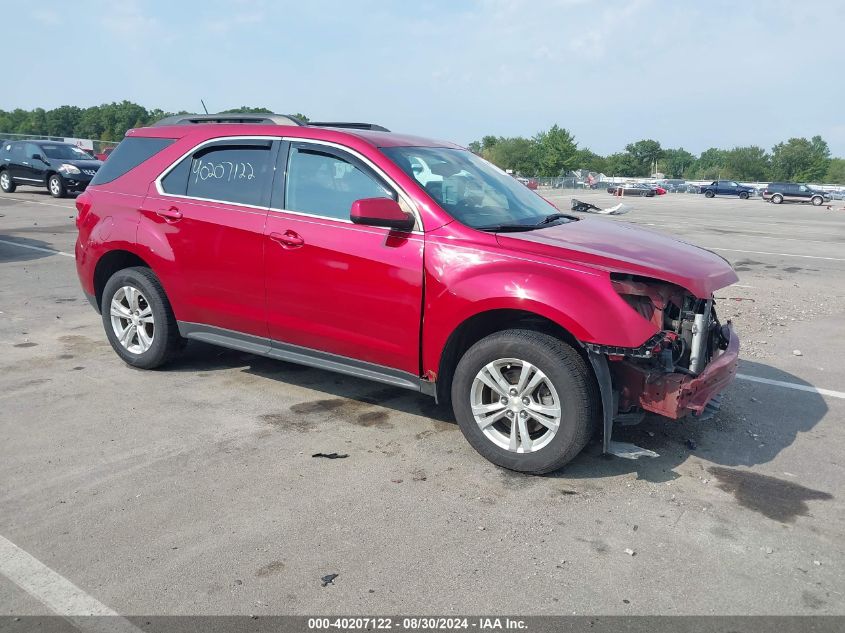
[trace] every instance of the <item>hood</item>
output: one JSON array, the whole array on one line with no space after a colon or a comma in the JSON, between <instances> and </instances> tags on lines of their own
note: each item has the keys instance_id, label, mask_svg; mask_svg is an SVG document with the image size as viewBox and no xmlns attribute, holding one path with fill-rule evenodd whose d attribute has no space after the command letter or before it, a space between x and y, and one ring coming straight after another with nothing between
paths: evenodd
<instances>
[{"instance_id":1,"label":"hood","mask_svg":"<svg viewBox=\"0 0 845 633\"><path fill-rule=\"evenodd\" d=\"M55 165L57 167L62 164L69 164L77 167L81 169L98 169L103 165L103 161L92 159L84 159L80 160L74 159L59 159L47 158L51 166Z\"/></svg>"},{"instance_id":2,"label":"hood","mask_svg":"<svg viewBox=\"0 0 845 633\"><path fill-rule=\"evenodd\" d=\"M497 239L502 247L566 261L576 262L611 272L619 272L650 277L679 285L700 298L707 298L716 290L736 282L739 278L726 260L712 252L675 239L669 236L628 223L590 218L527 232L497 234Z\"/></svg>"}]
</instances>

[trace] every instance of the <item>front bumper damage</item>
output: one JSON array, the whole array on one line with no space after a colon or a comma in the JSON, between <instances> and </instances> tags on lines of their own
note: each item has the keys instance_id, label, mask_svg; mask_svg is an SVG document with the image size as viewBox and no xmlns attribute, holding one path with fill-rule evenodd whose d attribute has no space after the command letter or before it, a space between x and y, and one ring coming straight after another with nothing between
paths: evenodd
<instances>
[{"instance_id":1,"label":"front bumper damage","mask_svg":"<svg viewBox=\"0 0 845 633\"><path fill-rule=\"evenodd\" d=\"M728 337L727 348L714 358L710 362L698 376L682 373L657 373L649 368L623 361L611 364L612 372L620 385L619 408L625 410L638 406L646 411L677 420L691 413L700 415L712 398L722 392L733 379L737 371L739 352L739 340L732 326L727 324Z\"/></svg>"},{"instance_id":2,"label":"front bumper damage","mask_svg":"<svg viewBox=\"0 0 845 633\"><path fill-rule=\"evenodd\" d=\"M729 321L722 329L723 338L727 338L725 347L714 355L700 373L661 371L658 366L638 363L637 359L656 355L659 351L659 342L653 350L638 348L635 355L614 353L622 350L604 350L594 346L586 346L587 355L598 381L603 411L603 452L629 458L644 456L658 457L656 453L629 444L611 441L614 422L633 411L650 412L676 420L691 414L702 417L717 405L721 393L733 380L737 371L739 356L739 339Z\"/></svg>"}]
</instances>

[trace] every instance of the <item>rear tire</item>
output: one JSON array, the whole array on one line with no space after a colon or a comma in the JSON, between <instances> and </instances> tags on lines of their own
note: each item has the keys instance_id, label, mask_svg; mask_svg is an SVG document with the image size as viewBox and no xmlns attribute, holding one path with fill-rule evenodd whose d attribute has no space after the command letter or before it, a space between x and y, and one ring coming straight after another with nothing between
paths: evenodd
<instances>
[{"instance_id":1,"label":"rear tire","mask_svg":"<svg viewBox=\"0 0 845 633\"><path fill-rule=\"evenodd\" d=\"M705 197L708 198L714 198L715 194L712 190L706 190L704 193Z\"/></svg>"},{"instance_id":2,"label":"rear tire","mask_svg":"<svg viewBox=\"0 0 845 633\"><path fill-rule=\"evenodd\" d=\"M823 204L824 200L822 196L814 196L811 200L813 205L816 206L820 206Z\"/></svg>"},{"instance_id":3,"label":"rear tire","mask_svg":"<svg viewBox=\"0 0 845 633\"><path fill-rule=\"evenodd\" d=\"M133 267L115 272L104 287L101 305L102 320L110 344L121 359L131 366L146 369L153 369L166 363L183 347L176 320L168 299L156 275L149 268Z\"/></svg>"},{"instance_id":4,"label":"rear tire","mask_svg":"<svg viewBox=\"0 0 845 633\"><path fill-rule=\"evenodd\" d=\"M67 193L66 187L63 178L57 174L52 174L48 180L48 189L51 195L56 198L62 198L66 197Z\"/></svg>"},{"instance_id":5,"label":"rear tire","mask_svg":"<svg viewBox=\"0 0 845 633\"><path fill-rule=\"evenodd\" d=\"M7 170L3 170L0 174L0 189L5 193L14 193L16 190L16 185L13 181Z\"/></svg>"},{"instance_id":6,"label":"rear tire","mask_svg":"<svg viewBox=\"0 0 845 633\"><path fill-rule=\"evenodd\" d=\"M783 196L780 194L774 194L771 198L771 202L775 204L781 204L783 201Z\"/></svg>"},{"instance_id":7,"label":"rear tire","mask_svg":"<svg viewBox=\"0 0 845 633\"><path fill-rule=\"evenodd\" d=\"M556 470L570 461L584 448L597 424L600 408L595 381L585 361L574 348L555 337L529 330L511 329L492 334L479 341L464 354L456 368L451 390L453 409L460 428L467 440L484 458L501 467L530 474L542 474ZM506 380L506 387L497 379Z\"/></svg>"}]
</instances>

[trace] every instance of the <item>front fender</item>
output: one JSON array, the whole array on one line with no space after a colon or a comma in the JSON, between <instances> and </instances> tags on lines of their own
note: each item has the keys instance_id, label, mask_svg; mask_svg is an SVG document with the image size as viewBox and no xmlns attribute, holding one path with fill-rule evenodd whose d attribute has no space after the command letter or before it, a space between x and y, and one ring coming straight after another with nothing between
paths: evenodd
<instances>
[{"instance_id":1,"label":"front fender","mask_svg":"<svg viewBox=\"0 0 845 633\"><path fill-rule=\"evenodd\" d=\"M580 341L619 347L637 347L657 332L655 326L638 314L616 293L611 284L609 273L575 264L567 265L537 257L515 255L498 247L494 240L485 244L464 244L457 241L427 235L426 250L425 283L426 289L423 326L423 375L438 371L441 356L450 335L469 318L493 310L511 309L537 314L561 326Z\"/></svg>"}]
</instances>

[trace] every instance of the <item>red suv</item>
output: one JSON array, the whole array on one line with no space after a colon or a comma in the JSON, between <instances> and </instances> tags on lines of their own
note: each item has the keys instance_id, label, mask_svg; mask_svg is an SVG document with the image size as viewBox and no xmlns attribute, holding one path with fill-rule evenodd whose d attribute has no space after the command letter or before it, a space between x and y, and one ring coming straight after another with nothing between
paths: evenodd
<instances>
[{"instance_id":1,"label":"red suv","mask_svg":"<svg viewBox=\"0 0 845 633\"><path fill-rule=\"evenodd\" d=\"M632 457L631 446L610 442L614 420L649 411L671 418L708 413L736 372L739 343L729 324L719 324L712 292L738 280L729 263L713 253L627 223L566 215L498 168L457 145L393 133L369 124L316 124L278 115L209 124L200 116L129 131L78 201L76 262L83 289L101 316L110 345L128 365L150 369L165 364L189 338L427 393L452 407L463 434L476 450L496 465L533 474L557 469L580 452L597 426L602 430L604 452Z\"/></svg>"}]
</instances>

